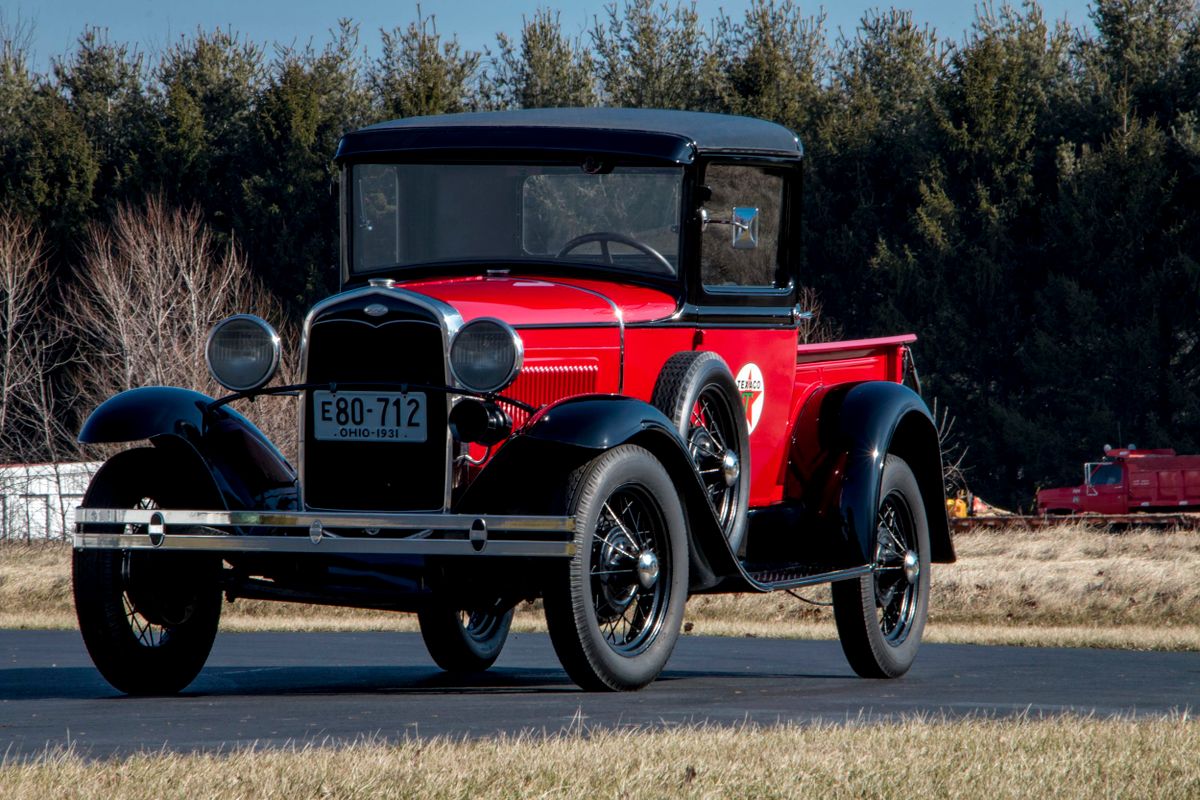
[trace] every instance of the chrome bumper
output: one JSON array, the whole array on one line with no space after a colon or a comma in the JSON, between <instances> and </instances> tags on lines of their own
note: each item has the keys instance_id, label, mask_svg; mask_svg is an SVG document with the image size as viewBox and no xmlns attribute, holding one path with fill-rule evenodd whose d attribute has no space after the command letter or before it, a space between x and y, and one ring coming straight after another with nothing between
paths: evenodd
<instances>
[{"instance_id":1,"label":"chrome bumper","mask_svg":"<svg viewBox=\"0 0 1200 800\"><path fill-rule=\"evenodd\" d=\"M78 549L147 549L237 552L301 553L330 555L369 554L443 556L571 557L576 554L575 544L554 535L574 533L574 517L327 512L225 511L158 509L117 509L77 508L73 546ZM224 528L304 529L308 535L245 535ZM86 525L144 525L144 532L84 532ZM400 537L372 535L348 537L332 532L328 528L399 532L413 535ZM489 532L545 535L549 538L490 538ZM434 531L466 534L461 538L431 538Z\"/></svg>"}]
</instances>

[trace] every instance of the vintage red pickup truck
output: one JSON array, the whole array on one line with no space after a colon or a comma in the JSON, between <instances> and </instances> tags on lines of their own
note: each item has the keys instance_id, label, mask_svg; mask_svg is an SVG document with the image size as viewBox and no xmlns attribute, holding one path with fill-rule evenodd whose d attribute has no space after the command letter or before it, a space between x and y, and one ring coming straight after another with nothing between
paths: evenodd
<instances>
[{"instance_id":1,"label":"vintage red pickup truck","mask_svg":"<svg viewBox=\"0 0 1200 800\"><path fill-rule=\"evenodd\" d=\"M790 130L761 120L688 112L609 109L559 109L403 119L349 133L339 145L342 290L310 310L300 346L301 383L271 386L281 356L279 338L264 320L240 314L216 325L206 346L211 375L232 394L215 399L185 388L143 387L109 398L84 423L83 443L148 442L110 458L88 488L74 539L74 597L84 642L105 679L125 693L178 692L200 673L216 633L223 596L415 611L432 658L451 671L487 669L501 652L516 603L541 597L554 650L570 677L585 689L637 689L656 679L673 651L689 595L708 592L768 592L832 582L837 627L849 663L862 676L895 677L908 671L920 643L928 606L930 563L955 559L945 514L939 441L925 403L909 386L912 335L811 345L797 342L807 309L797 307L802 148ZM240 400L299 393L301 448L295 468L232 405Z\"/></svg>"}]
</instances>

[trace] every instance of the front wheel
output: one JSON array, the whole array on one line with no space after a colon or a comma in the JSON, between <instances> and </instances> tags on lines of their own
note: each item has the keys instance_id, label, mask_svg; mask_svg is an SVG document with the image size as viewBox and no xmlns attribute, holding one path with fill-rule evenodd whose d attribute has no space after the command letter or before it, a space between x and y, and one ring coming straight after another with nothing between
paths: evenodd
<instances>
[{"instance_id":1,"label":"front wheel","mask_svg":"<svg viewBox=\"0 0 1200 800\"><path fill-rule=\"evenodd\" d=\"M833 583L832 591L836 624L844 653L855 673L867 678L896 678L906 673L915 659L927 617L930 577L930 550L928 522L918 483L908 464L894 455L887 455L882 473L877 516L877 539L872 573L858 579Z\"/></svg>"},{"instance_id":2,"label":"front wheel","mask_svg":"<svg viewBox=\"0 0 1200 800\"><path fill-rule=\"evenodd\" d=\"M637 446L623 445L603 454L571 476L568 507L576 519L576 553L567 567L553 577L544 594L545 612L552 644L567 674L585 690L635 690L652 682L661 673L678 639L688 592L688 552L683 508L668 473L649 451Z\"/></svg>"},{"instance_id":3,"label":"front wheel","mask_svg":"<svg viewBox=\"0 0 1200 800\"><path fill-rule=\"evenodd\" d=\"M429 653L437 665L448 672L461 674L483 672L493 665L499 656L507 638L513 617L513 609L500 601L484 604L469 608L460 608L461 604L446 603L435 599L418 611L418 618L423 639Z\"/></svg>"},{"instance_id":4,"label":"front wheel","mask_svg":"<svg viewBox=\"0 0 1200 800\"><path fill-rule=\"evenodd\" d=\"M72 587L79 626L86 647L101 675L117 690L132 695L159 695L179 692L194 680L206 661L218 628L221 606L220 576L221 560L212 554L108 550L75 550L72 558ZM93 508L137 508L202 507L179 480L172 480L171 464L153 449L136 449L117 454L102 467L89 486L81 506ZM87 528L99 532L121 532L120 527L97 525ZM139 533L131 524L126 532Z\"/></svg>"}]
</instances>

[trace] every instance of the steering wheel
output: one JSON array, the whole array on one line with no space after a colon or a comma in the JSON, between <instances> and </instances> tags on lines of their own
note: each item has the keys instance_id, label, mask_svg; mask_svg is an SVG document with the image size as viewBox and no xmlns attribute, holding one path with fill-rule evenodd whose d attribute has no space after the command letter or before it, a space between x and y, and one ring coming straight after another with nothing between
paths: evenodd
<instances>
[{"instance_id":1,"label":"steering wheel","mask_svg":"<svg viewBox=\"0 0 1200 800\"><path fill-rule=\"evenodd\" d=\"M671 263L659 252L652 247L638 240L626 235L615 232L600 231L580 235L566 242L557 254L558 259L564 257L571 251L585 244L599 242L601 246L601 254L609 264L615 264L608 245L609 242L616 242L631 247L650 257L668 273L674 274L675 270Z\"/></svg>"}]
</instances>

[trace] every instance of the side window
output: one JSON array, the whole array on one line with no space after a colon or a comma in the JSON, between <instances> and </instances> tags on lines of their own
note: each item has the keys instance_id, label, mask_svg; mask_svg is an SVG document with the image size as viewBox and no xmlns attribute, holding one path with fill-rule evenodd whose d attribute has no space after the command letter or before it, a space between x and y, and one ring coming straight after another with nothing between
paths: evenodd
<instances>
[{"instance_id":1,"label":"side window","mask_svg":"<svg viewBox=\"0 0 1200 800\"><path fill-rule=\"evenodd\" d=\"M784 186L783 176L760 167L730 164L710 164L705 171L704 183L708 190L701 209L709 221L704 226L701 243L701 279L705 287L776 287Z\"/></svg>"}]
</instances>

